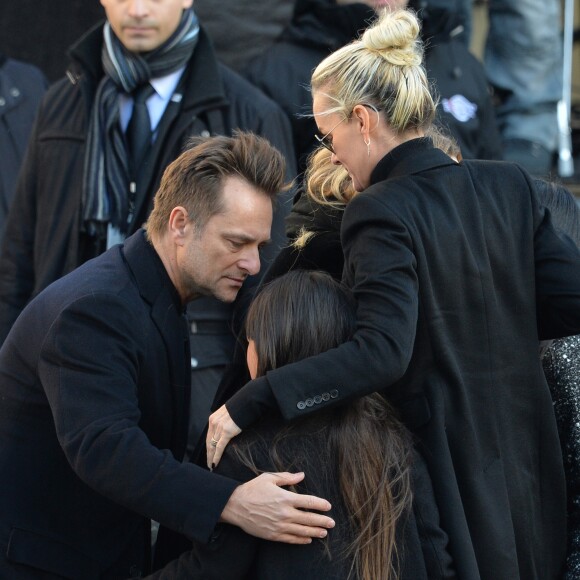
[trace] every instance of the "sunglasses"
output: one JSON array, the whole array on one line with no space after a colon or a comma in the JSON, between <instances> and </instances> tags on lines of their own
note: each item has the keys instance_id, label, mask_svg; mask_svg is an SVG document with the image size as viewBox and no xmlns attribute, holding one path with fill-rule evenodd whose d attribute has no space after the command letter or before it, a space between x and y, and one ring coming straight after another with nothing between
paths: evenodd
<instances>
[{"instance_id":1,"label":"sunglasses","mask_svg":"<svg viewBox=\"0 0 580 580\"><path fill-rule=\"evenodd\" d=\"M340 121L327 133L323 136L318 135L316 132L314 136L318 143L334 154L334 149L333 147L331 134L337 127L347 119L347 117L345 117Z\"/></svg>"},{"instance_id":2,"label":"sunglasses","mask_svg":"<svg viewBox=\"0 0 580 580\"><path fill-rule=\"evenodd\" d=\"M333 147L332 138L332 132L342 123L350 117L345 117L340 121L327 133L323 136L321 136L316 132L314 136L318 143L329 151L334 154L335 152ZM362 105L371 109L378 114L378 109L374 105L366 104Z\"/></svg>"}]
</instances>

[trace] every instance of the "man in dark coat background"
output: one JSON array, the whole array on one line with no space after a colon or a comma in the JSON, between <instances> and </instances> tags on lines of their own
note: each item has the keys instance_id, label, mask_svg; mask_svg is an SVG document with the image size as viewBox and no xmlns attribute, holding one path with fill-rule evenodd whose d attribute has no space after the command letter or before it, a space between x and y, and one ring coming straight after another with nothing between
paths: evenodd
<instances>
[{"instance_id":1,"label":"man in dark coat background","mask_svg":"<svg viewBox=\"0 0 580 580\"><path fill-rule=\"evenodd\" d=\"M16 190L0 258L0 343L27 302L47 285L135 231L146 220L164 168L179 155L191 135L230 134L236 128L252 131L269 139L287 158L287 178L295 175L291 130L283 112L256 88L217 62L210 42L191 9L192 0L162 0L158 2L124 2L101 0L108 21L92 29L70 49L72 64L66 76L50 88L41 106ZM230 323L233 307L206 297L188 309L191 337L194 401L191 439L195 440L205 421L222 368L231 358L234 341ZM123 145L136 93L131 91L150 80L155 92L146 102L151 121L151 146L135 174L127 176L122 169L129 157ZM290 208L291 192L280 198L274 213L272 243L263 258L267 262L285 240L283 218ZM89 196L87 184L99 171L93 157L104 147L104 172L109 182L92 188L108 194ZM115 215L95 216L93 208L109 207L107 195L122 206L130 205L118 218L117 239L110 235ZM106 134L99 138L96 123L106 127ZM122 64L111 67L111 59ZM137 69L135 78L127 71Z\"/></svg>"},{"instance_id":2,"label":"man in dark coat background","mask_svg":"<svg viewBox=\"0 0 580 580\"><path fill-rule=\"evenodd\" d=\"M47 86L47 80L41 71L36 67L28 63L12 59L0 53L0 239L4 229L4 225L13 196L19 170L39 104Z\"/></svg>"},{"instance_id":3,"label":"man in dark coat background","mask_svg":"<svg viewBox=\"0 0 580 580\"><path fill-rule=\"evenodd\" d=\"M327 510L331 506L326 501L281 490L278 485L298 483L302 475L265 474L243 486L182 460L186 445L190 387L188 332L184 311L186 303L208 293L228 303L234 300L245 279L260 269L259 247L269 240L274 197L284 184L283 157L264 140L249 133L232 137L199 138L197 145L180 156L165 173L148 226L48 287L25 308L0 351L0 578L68 578L75 580L136 578L150 570L150 518L191 538L207 543L219 518L266 538L301 543L326 534L321 528L307 526L332 525L330 519L301 509Z\"/></svg>"}]
</instances>

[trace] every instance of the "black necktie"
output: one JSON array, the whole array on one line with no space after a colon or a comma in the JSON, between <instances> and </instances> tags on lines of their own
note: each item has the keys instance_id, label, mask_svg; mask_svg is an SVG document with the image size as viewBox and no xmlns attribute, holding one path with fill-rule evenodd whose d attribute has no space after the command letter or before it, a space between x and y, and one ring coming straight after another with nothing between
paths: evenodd
<instances>
[{"instance_id":1,"label":"black necktie","mask_svg":"<svg viewBox=\"0 0 580 580\"><path fill-rule=\"evenodd\" d=\"M146 100L155 92L151 85L148 83L137 88L132 94L134 101L133 112L126 131L127 142L133 177L136 177L143 161L151 144L151 122L146 104Z\"/></svg>"}]
</instances>

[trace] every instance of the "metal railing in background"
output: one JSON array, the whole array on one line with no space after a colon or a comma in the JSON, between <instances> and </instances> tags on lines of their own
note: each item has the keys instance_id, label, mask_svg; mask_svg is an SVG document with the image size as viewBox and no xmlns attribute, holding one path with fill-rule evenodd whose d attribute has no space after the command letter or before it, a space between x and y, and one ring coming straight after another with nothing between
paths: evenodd
<instances>
[{"instance_id":1,"label":"metal railing in background","mask_svg":"<svg viewBox=\"0 0 580 580\"><path fill-rule=\"evenodd\" d=\"M570 177L574 175L574 162L572 154L571 121L572 64L573 59L574 37L574 0L565 0L564 10L563 31L563 86L562 97L558 104L558 127L559 131L558 148L558 173L560 177Z\"/></svg>"}]
</instances>

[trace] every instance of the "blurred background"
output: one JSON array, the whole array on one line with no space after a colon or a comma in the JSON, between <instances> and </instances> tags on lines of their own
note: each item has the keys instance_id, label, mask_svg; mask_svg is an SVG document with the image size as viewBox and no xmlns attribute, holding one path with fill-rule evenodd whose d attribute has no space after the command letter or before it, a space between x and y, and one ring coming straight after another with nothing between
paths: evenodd
<instances>
[{"instance_id":1,"label":"blurred background","mask_svg":"<svg viewBox=\"0 0 580 580\"><path fill-rule=\"evenodd\" d=\"M104 12L98 0L51 0L45 3L34 0L20 0L16 2L1 0L0 5L0 52L9 57L25 61L35 65L45 74L49 82L55 81L65 73L68 61L66 55L67 48L85 32L103 18ZM573 6L573 19L574 39L572 51L572 70L569 115L568 123L571 136L573 167L573 175L559 177L580 197L580 0L568 0ZM474 0L471 44L470 48L478 58L482 60L488 26L487 13L487 0ZM198 0L197 4L201 21L204 22L204 11L219 10L222 4ZM562 23L564 23L566 0L562 0ZM554 169L557 175L558 160L554 158ZM268 6L268 0L264 0L264 7Z\"/></svg>"}]
</instances>

